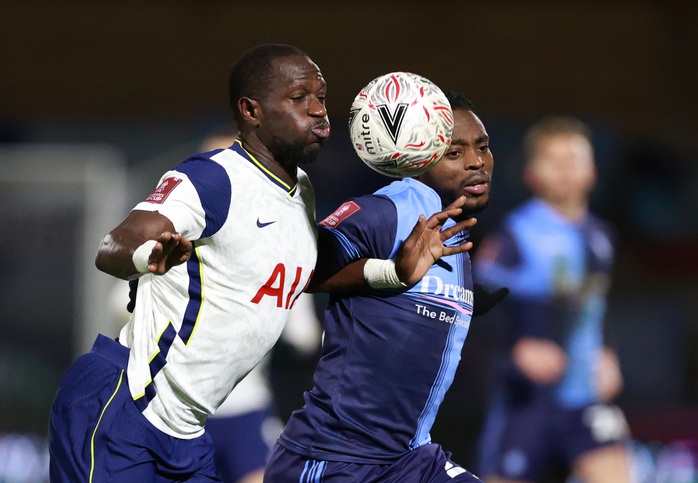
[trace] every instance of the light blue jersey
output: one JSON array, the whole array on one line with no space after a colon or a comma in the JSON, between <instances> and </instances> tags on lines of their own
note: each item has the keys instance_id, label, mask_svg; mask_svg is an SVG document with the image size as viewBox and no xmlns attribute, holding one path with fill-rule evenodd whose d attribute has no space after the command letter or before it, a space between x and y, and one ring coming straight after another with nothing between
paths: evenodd
<instances>
[{"instance_id":1,"label":"light blue jersey","mask_svg":"<svg viewBox=\"0 0 698 483\"><path fill-rule=\"evenodd\" d=\"M563 347L568 357L567 371L551 392L559 405L570 408L579 407L595 402L597 398L594 382L596 361L603 344L603 325L610 274L614 253L609 228L599 220L590 215L577 224L569 221L542 200L533 199L507 215L500 231L483 242L475 267L477 279L493 286L506 286L510 288L508 301L514 337L529 336L553 340ZM521 380L512 375L511 390L521 390ZM525 390L534 391L533 385L528 385Z\"/></svg>"}]
</instances>

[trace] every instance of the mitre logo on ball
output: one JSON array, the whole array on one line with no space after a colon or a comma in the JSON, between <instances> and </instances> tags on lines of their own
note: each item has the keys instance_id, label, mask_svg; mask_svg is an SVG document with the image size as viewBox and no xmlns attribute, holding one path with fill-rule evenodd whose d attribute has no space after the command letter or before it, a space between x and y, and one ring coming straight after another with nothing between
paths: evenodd
<instances>
[{"instance_id":1,"label":"mitre logo on ball","mask_svg":"<svg viewBox=\"0 0 698 483\"><path fill-rule=\"evenodd\" d=\"M393 72L376 78L360 91L353 102L349 117L349 128L352 144L358 156L371 168L382 174L393 177L413 177L425 172L438 163L450 145L453 128L453 114L447 98L438 86L422 76L407 72Z\"/></svg>"}]
</instances>

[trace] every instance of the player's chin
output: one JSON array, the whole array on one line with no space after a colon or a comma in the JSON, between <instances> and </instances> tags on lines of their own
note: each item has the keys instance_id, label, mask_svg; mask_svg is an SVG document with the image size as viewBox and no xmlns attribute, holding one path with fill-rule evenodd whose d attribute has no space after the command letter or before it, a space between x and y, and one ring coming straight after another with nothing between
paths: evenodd
<instances>
[{"instance_id":1,"label":"player's chin","mask_svg":"<svg viewBox=\"0 0 698 483\"><path fill-rule=\"evenodd\" d=\"M466 202L463 207L463 215L468 217L479 213L484 210L487 206L489 202L489 195L482 195L475 197L470 195L466 198Z\"/></svg>"},{"instance_id":2,"label":"player's chin","mask_svg":"<svg viewBox=\"0 0 698 483\"><path fill-rule=\"evenodd\" d=\"M316 161L324 144L324 140L322 143L313 143L305 147L299 154L297 158L298 164L308 164L312 163Z\"/></svg>"}]
</instances>

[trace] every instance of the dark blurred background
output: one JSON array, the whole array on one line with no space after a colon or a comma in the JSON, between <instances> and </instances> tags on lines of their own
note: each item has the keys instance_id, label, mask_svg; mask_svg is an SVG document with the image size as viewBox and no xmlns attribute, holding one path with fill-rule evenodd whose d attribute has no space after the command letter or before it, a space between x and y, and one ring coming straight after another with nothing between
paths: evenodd
<instances>
[{"instance_id":1,"label":"dark blurred background","mask_svg":"<svg viewBox=\"0 0 698 483\"><path fill-rule=\"evenodd\" d=\"M472 99L490 134L496 164L493 200L474 231L475 242L497 222L504 211L528 196L520 182L521 137L528 124L547 114L575 114L593 127L600 178L593 209L617 226L620 244L608 321L620 354L627 385L620 402L639 441L664 443L698 435L698 64L698 3L689 1L351 1L148 1L95 2L24 0L0 4L0 222L0 427L0 434L26 434L41 440L45 435L48 407L62 372L93 337L93 322L110 302L109 279L91 266L98 240L155 186L160 174L194 152L205 135L230 121L226 81L231 62L245 49L264 42L291 43L306 51L322 70L329 86L327 101L334 133L319 161L307 169L316 187L320 220L348 197L369 192L388 181L368 169L353 155L346 131L346 118L353 96L372 78L391 71L412 71L427 77L446 90L460 90ZM488 359L498 340L499 323L494 315L474 320L457 377L431 434L466 465L470 464L488 387ZM281 413L288 414L308 386L312 361L294 360L281 346L276 356L275 382ZM116 334L117 326L98 327Z\"/></svg>"}]
</instances>

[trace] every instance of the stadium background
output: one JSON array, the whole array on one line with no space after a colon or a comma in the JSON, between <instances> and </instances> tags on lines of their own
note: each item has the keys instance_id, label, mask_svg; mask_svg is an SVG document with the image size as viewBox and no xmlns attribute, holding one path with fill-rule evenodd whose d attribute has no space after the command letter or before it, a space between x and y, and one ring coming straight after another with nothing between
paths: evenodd
<instances>
[{"instance_id":1,"label":"stadium background","mask_svg":"<svg viewBox=\"0 0 698 483\"><path fill-rule=\"evenodd\" d=\"M346 134L346 115L353 96L371 79L388 71L407 70L424 75L444 88L464 91L474 102L490 133L497 168L492 203L475 230L476 241L509 207L527 196L518 180L521 158L520 138L528 123L547 113L572 113L593 126L601 177L593 208L618 226L620 247L608 323L618 345L627 384L621 401L638 442L665 444L698 434L698 97L698 4L687 1L400 1L255 1L248 4L218 0L200 1L103 2L26 0L3 2L0 9L0 249L0 442L25 434L41 447L49 404L61 374L99 328L107 328L108 278L91 267L97 240L153 187L160 173L188 156L209 131L229 121L226 92L227 73L233 59L245 49L261 42L289 42L305 50L320 66L329 84L328 103L334 134L319 162L308 168L318 195L318 218L322 218L347 197L368 192L386 181L353 158ZM498 341L496 317L485 317L473 323L456 381L445 402L433 434L463 463L470 464L487 387L489 354ZM297 360L282 347L278 350L275 377L282 413L297 405L313 361ZM0 475L9 458L0 445Z\"/></svg>"}]
</instances>

